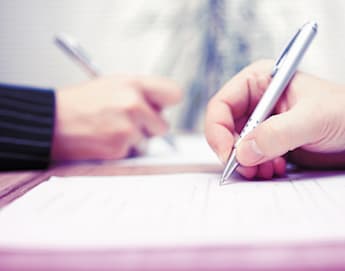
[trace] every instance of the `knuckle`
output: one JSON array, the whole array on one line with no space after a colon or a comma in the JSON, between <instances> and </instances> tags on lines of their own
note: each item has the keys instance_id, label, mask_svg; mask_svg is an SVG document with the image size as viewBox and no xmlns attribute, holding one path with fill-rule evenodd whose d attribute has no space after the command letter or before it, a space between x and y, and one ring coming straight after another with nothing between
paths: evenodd
<instances>
[{"instance_id":1,"label":"knuckle","mask_svg":"<svg viewBox=\"0 0 345 271\"><path fill-rule=\"evenodd\" d=\"M118 129L117 134L117 138L122 141L124 141L128 140L129 137L135 133L136 129L133 123L128 122L127 124L123 125Z\"/></svg>"},{"instance_id":2,"label":"knuckle","mask_svg":"<svg viewBox=\"0 0 345 271\"><path fill-rule=\"evenodd\" d=\"M133 95L127 102L124 106L124 110L127 114L132 115L132 114L136 114L142 111L143 102L139 95Z\"/></svg>"}]
</instances>

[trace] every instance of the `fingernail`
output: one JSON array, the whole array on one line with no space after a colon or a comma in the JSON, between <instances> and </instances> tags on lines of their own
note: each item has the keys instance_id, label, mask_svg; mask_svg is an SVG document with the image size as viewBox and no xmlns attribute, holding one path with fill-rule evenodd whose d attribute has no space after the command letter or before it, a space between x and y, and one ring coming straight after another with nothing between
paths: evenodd
<instances>
[{"instance_id":1,"label":"fingernail","mask_svg":"<svg viewBox=\"0 0 345 271\"><path fill-rule=\"evenodd\" d=\"M243 141L239 146L240 149L239 153L241 154L242 161L241 162L246 165L249 166L255 165L264 158L264 155L254 139L252 139L247 141Z\"/></svg>"}]
</instances>

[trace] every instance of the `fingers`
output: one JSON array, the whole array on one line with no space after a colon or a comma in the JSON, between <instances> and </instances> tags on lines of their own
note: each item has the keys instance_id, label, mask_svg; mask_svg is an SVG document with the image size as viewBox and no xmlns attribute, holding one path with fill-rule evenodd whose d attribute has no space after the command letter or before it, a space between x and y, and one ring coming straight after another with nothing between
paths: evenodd
<instances>
[{"instance_id":1,"label":"fingers","mask_svg":"<svg viewBox=\"0 0 345 271\"><path fill-rule=\"evenodd\" d=\"M270 61L260 61L256 63L249 66L243 70L229 81L217 94L214 98L223 102L228 105L231 109L233 117L236 120L241 117L249 115L256 105L269 84L270 78L270 72L271 68Z\"/></svg>"},{"instance_id":2,"label":"fingers","mask_svg":"<svg viewBox=\"0 0 345 271\"><path fill-rule=\"evenodd\" d=\"M119 159L127 157L133 154L133 150L137 151L137 146L142 142L145 137L141 131L128 120L126 122L121 124L114 130L112 135L108 137L108 138L103 146L104 150L98 149L102 159Z\"/></svg>"},{"instance_id":3,"label":"fingers","mask_svg":"<svg viewBox=\"0 0 345 271\"><path fill-rule=\"evenodd\" d=\"M220 160L224 163L226 162L232 149L235 140L234 135L234 123L231 111L229 107L224 103L215 99L209 103L205 120L205 130L206 138L209 144L218 156Z\"/></svg>"},{"instance_id":4,"label":"fingers","mask_svg":"<svg viewBox=\"0 0 345 271\"><path fill-rule=\"evenodd\" d=\"M257 166L246 167L244 166L239 166L236 171L245 178L250 179L256 178L261 179L270 179L274 176L280 177L285 175L286 169L286 160L282 157L278 157L274 159L266 162Z\"/></svg>"},{"instance_id":5,"label":"fingers","mask_svg":"<svg viewBox=\"0 0 345 271\"><path fill-rule=\"evenodd\" d=\"M142 99L131 108L129 110L133 120L139 125L147 136L163 135L167 131L168 127L167 123L162 117L160 113L161 109L167 106L177 104L182 98L182 92L181 90L174 81L162 77L148 76L144 76L130 80L130 83L135 90L139 90L138 94L142 95Z\"/></svg>"},{"instance_id":6,"label":"fingers","mask_svg":"<svg viewBox=\"0 0 345 271\"><path fill-rule=\"evenodd\" d=\"M181 101L182 97L182 92L181 90L174 81L162 77L148 76L140 77L134 80L131 80L131 84L136 88L142 91L143 94L149 103L155 106L159 109L166 106L173 105Z\"/></svg>"},{"instance_id":7,"label":"fingers","mask_svg":"<svg viewBox=\"0 0 345 271\"><path fill-rule=\"evenodd\" d=\"M116 159L126 157L134 147L138 146L142 141L148 137L165 133L167 129L167 124L161 116L160 111L164 106L176 103L181 99L181 90L171 81L166 79L153 77L145 77L134 79L124 76L111 76L99 78L61 92L57 97L57 118L55 130L52 155L53 159Z\"/></svg>"},{"instance_id":8,"label":"fingers","mask_svg":"<svg viewBox=\"0 0 345 271\"><path fill-rule=\"evenodd\" d=\"M168 129L168 125L166 121L162 118L158 111L157 113L144 99L140 102L138 102L134 107L130 108L128 112L133 122L136 123L146 136L154 136L161 135L165 134Z\"/></svg>"},{"instance_id":9,"label":"fingers","mask_svg":"<svg viewBox=\"0 0 345 271\"><path fill-rule=\"evenodd\" d=\"M271 117L259 125L241 141L237 148L237 158L240 164L247 166L252 166L260 164L279 156L281 156L288 152L313 141L318 134L318 125L313 125L319 122L314 118L315 121L309 122L306 126L305 119L314 119L305 117L305 106L296 106L291 110Z\"/></svg>"},{"instance_id":10,"label":"fingers","mask_svg":"<svg viewBox=\"0 0 345 271\"><path fill-rule=\"evenodd\" d=\"M252 65L245 69L228 82L212 99L209 103L205 119L205 130L207 141L224 163L227 159L234 143L234 135L239 132L269 83L269 72L272 63L269 61L261 61Z\"/></svg>"}]
</instances>

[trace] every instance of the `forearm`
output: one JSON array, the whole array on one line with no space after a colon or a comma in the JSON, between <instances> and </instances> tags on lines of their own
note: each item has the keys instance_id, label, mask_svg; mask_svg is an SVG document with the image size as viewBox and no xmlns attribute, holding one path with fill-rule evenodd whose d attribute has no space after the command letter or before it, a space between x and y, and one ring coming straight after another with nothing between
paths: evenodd
<instances>
[{"instance_id":1,"label":"forearm","mask_svg":"<svg viewBox=\"0 0 345 271\"><path fill-rule=\"evenodd\" d=\"M53 131L54 127L55 97L54 91L47 89L41 89L28 87L14 86L0 84L0 170L23 169L31 169L44 168L49 165Z\"/></svg>"}]
</instances>

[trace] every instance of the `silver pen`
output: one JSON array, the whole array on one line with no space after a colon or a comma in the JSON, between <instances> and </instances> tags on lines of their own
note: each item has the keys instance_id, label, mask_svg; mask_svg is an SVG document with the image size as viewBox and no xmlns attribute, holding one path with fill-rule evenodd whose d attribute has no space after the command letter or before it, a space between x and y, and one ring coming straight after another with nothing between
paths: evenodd
<instances>
[{"instance_id":1,"label":"silver pen","mask_svg":"<svg viewBox=\"0 0 345 271\"><path fill-rule=\"evenodd\" d=\"M297 68L305 53L315 36L316 35L318 26L316 22L308 22L301 27L292 38L276 62L271 75L272 79L270 83L253 112L250 116L231 152L222 175L220 182L220 184L225 184L230 183L229 178L239 164L236 159L236 148L243 138L258 125L268 117L291 79L295 73Z\"/></svg>"},{"instance_id":2,"label":"silver pen","mask_svg":"<svg viewBox=\"0 0 345 271\"><path fill-rule=\"evenodd\" d=\"M85 51L77 41L71 37L65 34L62 33L55 36L55 44L64 52L69 56L77 63L87 72L90 77L94 78L100 76L101 73L98 67L93 63L91 59Z\"/></svg>"},{"instance_id":3,"label":"silver pen","mask_svg":"<svg viewBox=\"0 0 345 271\"><path fill-rule=\"evenodd\" d=\"M64 33L62 33L55 36L55 44L64 52L69 56L77 63L88 73L91 78L99 77L101 74L100 70L95 63L94 63L78 41ZM172 135L167 134L161 137L172 149L176 149L175 143ZM141 152L143 151L138 151Z\"/></svg>"}]
</instances>

